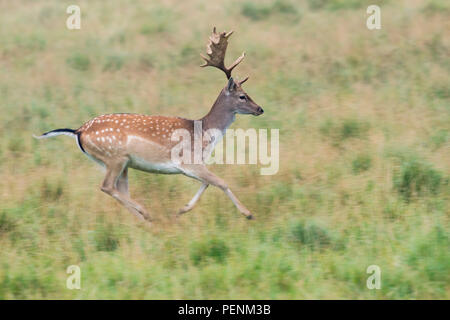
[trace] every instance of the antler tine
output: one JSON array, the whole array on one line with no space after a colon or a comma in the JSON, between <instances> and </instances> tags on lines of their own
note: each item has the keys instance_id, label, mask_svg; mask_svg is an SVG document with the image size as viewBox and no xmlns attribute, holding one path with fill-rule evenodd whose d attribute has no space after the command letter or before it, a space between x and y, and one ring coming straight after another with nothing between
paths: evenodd
<instances>
[{"instance_id":1,"label":"antler tine","mask_svg":"<svg viewBox=\"0 0 450 320\"><path fill-rule=\"evenodd\" d=\"M228 43L228 38L232 35L233 31L227 32L217 33L215 26L208 42L206 49L206 53L208 58L201 54L201 57L206 61L201 67L211 66L219 69L223 71L226 75L228 80L230 79L232 70L242 61L245 56L245 52L239 57L235 61L229 68L225 67L224 60Z\"/></svg>"},{"instance_id":2,"label":"antler tine","mask_svg":"<svg viewBox=\"0 0 450 320\"><path fill-rule=\"evenodd\" d=\"M242 80L238 81L238 85L240 86L249 79L249 76L246 77Z\"/></svg>"},{"instance_id":3,"label":"antler tine","mask_svg":"<svg viewBox=\"0 0 450 320\"><path fill-rule=\"evenodd\" d=\"M235 31L228 31L230 32L226 33L225 38L229 38L233 33Z\"/></svg>"},{"instance_id":4,"label":"antler tine","mask_svg":"<svg viewBox=\"0 0 450 320\"><path fill-rule=\"evenodd\" d=\"M243 60L245 56L245 52L243 52L241 56L236 59L235 61L228 69L230 72L231 75L231 71Z\"/></svg>"}]
</instances>

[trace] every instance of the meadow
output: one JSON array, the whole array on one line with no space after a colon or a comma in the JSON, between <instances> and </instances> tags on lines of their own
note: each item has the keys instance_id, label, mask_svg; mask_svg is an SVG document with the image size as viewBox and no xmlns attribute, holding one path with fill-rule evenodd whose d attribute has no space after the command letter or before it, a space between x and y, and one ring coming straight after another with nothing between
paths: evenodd
<instances>
[{"instance_id":1,"label":"meadow","mask_svg":"<svg viewBox=\"0 0 450 320\"><path fill-rule=\"evenodd\" d=\"M66 1L0 1L0 299L431 299L450 299L450 36L450 4L444 0L384 1L333 0L157 1ZM118 112L169 115L197 119L205 115L226 82L219 70L198 68L213 25L222 30L235 30L228 49L228 62L246 50L247 56L234 73L240 77L251 75L243 88L266 111L261 117L239 116L231 128L280 129L280 167L277 175L261 176L260 165L213 165L209 169L224 179L257 218L251 222L242 217L221 190L210 187L194 210L175 220L174 213L191 199L200 183L179 175L156 175L130 170L130 193L145 205L156 221L148 228L115 201L100 191L103 171L79 151L73 138L63 137L37 141L31 136L56 128L77 128L96 115ZM366 29L366 7L372 3L381 6L381 30ZM66 29L66 7L74 3L81 7L81 30ZM78 265L81 270L81 290L66 289L67 266ZM369 290L366 285L370 264L381 268L381 289Z\"/></svg>"}]
</instances>

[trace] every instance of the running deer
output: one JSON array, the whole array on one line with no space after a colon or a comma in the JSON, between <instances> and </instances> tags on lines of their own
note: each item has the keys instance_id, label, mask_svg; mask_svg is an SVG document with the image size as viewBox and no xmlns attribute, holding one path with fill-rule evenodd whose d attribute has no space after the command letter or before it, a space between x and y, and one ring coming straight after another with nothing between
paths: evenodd
<instances>
[{"instance_id":1,"label":"running deer","mask_svg":"<svg viewBox=\"0 0 450 320\"><path fill-rule=\"evenodd\" d=\"M140 219L151 221L150 216L143 206L130 198L128 188L128 168L154 173L167 174L182 174L200 181L202 185L190 202L178 211L178 215L190 211L210 184L219 188L229 197L240 212L248 219L252 219L252 214L238 199L231 191L226 183L207 169L204 162L196 163L184 163L174 162L171 156L171 150L177 142L170 139L173 132L178 129L187 130L194 138L194 121L178 117L152 116L137 114L120 113L101 115L89 121L76 130L68 129L58 129L47 132L35 138L41 139L61 135L68 135L76 138L79 147L83 153L106 168L106 173L101 190L114 198ZM249 78L236 82L231 75L232 71L244 58L245 52L228 68L223 65L229 38L232 32L217 33L215 27L207 45L207 57L201 55L205 62L201 67L211 66L223 70L228 80L227 85L223 88L208 114L198 120L201 124L203 132L213 129L223 132L228 128L235 119L235 114L251 114L257 116L263 114L263 109L250 98L242 88L242 84ZM211 141L201 144L203 148L213 148L217 141Z\"/></svg>"}]
</instances>

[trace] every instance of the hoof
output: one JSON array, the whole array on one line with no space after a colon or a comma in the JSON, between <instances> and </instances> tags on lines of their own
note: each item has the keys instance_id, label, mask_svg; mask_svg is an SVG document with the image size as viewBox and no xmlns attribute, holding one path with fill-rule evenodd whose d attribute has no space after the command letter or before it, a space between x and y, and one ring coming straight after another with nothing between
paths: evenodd
<instances>
[{"instance_id":1,"label":"hoof","mask_svg":"<svg viewBox=\"0 0 450 320\"><path fill-rule=\"evenodd\" d=\"M151 226L152 226L153 222L153 220L151 219L146 219L143 221L146 225Z\"/></svg>"},{"instance_id":2,"label":"hoof","mask_svg":"<svg viewBox=\"0 0 450 320\"><path fill-rule=\"evenodd\" d=\"M187 212L191 210L193 208L189 208L188 205L184 206L183 208L179 209L177 213L175 214L179 216L180 216Z\"/></svg>"},{"instance_id":3,"label":"hoof","mask_svg":"<svg viewBox=\"0 0 450 320\"><path fill-rule=\"evenodd\" d=\"M173 218L176 220L180 219L183 214L182 212L178 211L177 213L173 214Z\"/></svg>"},{"instance_id":4,"label":"hoof","mask_svg":"<svg viewBox=\"0 0 450 320\"><path fill-rule=\"evenodd\" d=\"M143 220L144 221L150 224L154 221L153 220L148 214L142 214Z\"/></svg>"},{"instance_id":5,"label":"hoof","mask_svg":"<svg viewBox=\"0 0 450 320\"><path fill-rule=\"evenodd\" d=\"M250 214L251 215L249 215L245 217L249 220L254 220L254 216Z\"/></svg>"}]
</instances>

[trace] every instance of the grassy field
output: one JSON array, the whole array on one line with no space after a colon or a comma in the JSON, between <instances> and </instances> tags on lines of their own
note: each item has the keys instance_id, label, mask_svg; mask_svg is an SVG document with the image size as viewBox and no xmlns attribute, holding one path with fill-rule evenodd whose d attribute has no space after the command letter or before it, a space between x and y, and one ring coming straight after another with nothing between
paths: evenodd
<instances>
[{"instance_id":1,"label":"grassy field","mask_svg":"<svg viewBox=\"0 0 450 320\"><path fill-rule=\"evenodd\" d=\"M346 1L340 0L208 1L0 1L0 299L245 299L450 299L450 240L449 236L450 160L450 9L448 1ZM55 128L77 128L95 115L117 112L174 115L195 119L205 115L226 82L219 70L199 68L206 41L214 25L220 30L235 30L228 52L229 61L245 50L248 56L235 72L239 76L251 75L244 88L265 111L263 117L239 116L232 128L280 128L280 170L275 176L260 176L258 165L214 165L210 169L222 177L255 215L257 220L246 221L221 191L210 187L194 210L176 221L172 215L192 197L200 183L182 176L164 176L131 171L130 184L132 195L146 206L156 220L151 228L144 226L114 200L99 190L104 173L79 151L74 140L64 136L39 142L31 136ZM382 29L371 31L366 28L367 5L380 4ZM81 6L81 30L66 29L66 8L73 3ZM81 269L81 290L66 289L67 266L78 265ZM368 290L366 267L377 264L381 269L381 290Z\"/></svg>"}]
</instances>

